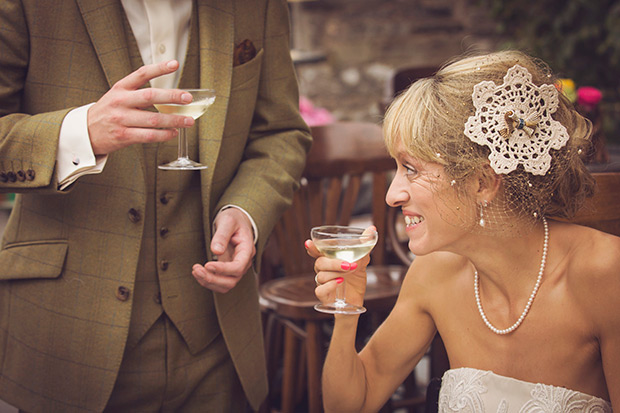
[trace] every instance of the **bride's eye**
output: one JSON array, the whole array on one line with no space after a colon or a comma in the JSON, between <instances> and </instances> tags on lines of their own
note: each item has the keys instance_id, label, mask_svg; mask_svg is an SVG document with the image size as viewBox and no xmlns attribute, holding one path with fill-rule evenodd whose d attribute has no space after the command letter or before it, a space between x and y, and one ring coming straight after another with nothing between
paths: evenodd
<instances>
[{"instance_id":1,"label":"bride's eye","mask_svg":"<svg viewBox=\"0 0 620 413\"><path fill-rule=\"evenodd\" d=\"M404 169L404 175L410 180L414 179L417 176L418 172L416 168L410 165L404 164L402 164L402 165Z\"/></svg>"}]
</instances>

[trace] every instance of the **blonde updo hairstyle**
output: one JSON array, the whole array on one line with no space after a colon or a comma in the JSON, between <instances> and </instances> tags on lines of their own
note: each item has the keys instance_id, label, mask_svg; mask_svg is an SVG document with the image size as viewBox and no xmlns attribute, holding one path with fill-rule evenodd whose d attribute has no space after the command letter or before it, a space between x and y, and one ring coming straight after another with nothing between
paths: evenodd
<instances>
[{"instance_id":1,"label":"blonde updo hairstyle","mask_svg":"<svg viewBox=\"0 0 620 413\"><path fill-rule=\"evenodd\" d=\"M518 51L506 51L479 56L470 56L452 62L443 67L432 77L418 80L393 101L386 114L383 127L386 145L393 157L401 140L410 157L428 162L434 162L443 165L449 180L456 191L471 199L471 194L463 193L466 181L471 177L480 177L493 172L489 165L489 148L473 143L464 133L464 126L470 116L475 113L472 97L474 86L483 81L491 81L500 86L509 68L517 64L527 69L532 76L532 82L538 86L545 84L554 84L556 80L547 65ZM515 171L500 176L501 182L500 202L495 202L496 216L515 217L515 215L536 220L543 216L550 217L571 218L582 205L585 198L593 194L594 181L584 164L581 154L587 153L592 126L590 122L575 111L570 102L561 93L559 107L552 117L565 127L570 137L567 144L559 150L551 150L552 162L549 171L543 176L535 176L526 172L520 164Z\"/></svg>"}]
</instances>

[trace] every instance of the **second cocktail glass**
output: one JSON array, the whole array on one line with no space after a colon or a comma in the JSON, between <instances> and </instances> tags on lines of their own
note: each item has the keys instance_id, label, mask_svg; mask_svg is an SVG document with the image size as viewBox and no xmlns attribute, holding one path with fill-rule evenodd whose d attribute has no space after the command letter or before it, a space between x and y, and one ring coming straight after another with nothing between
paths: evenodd
<instances>
[{"instance_id":1,"label":"second cocktail glass","mask_svg":"<svg viewBox=\"0 0 620 413\"><path fill-rule=\"evenodd\" d=\"M311 233L312 240L317 249L326 257L339 259L351 263L355 262L369 253L375 245L378 239L378 235L376 230L371 230L346 226L336 226L332 225L312 228ZM367 310L363 307L353 305L346 302L345 295L345 281L337 286L336 298L333 303L325 304L321 303L314 306L317 311L333 314L360 314Z\"/></svg>"},{"instance_id":2,"label":"second cocktail glass","mask_svg":"<svg viewBox=\"0 0 620 413\"><path fill-rule=\"evenodd\" d=\"M160 113L190 116L197 119L205 113L210 106L214 103L216 95L214 90L210 89L181 89L191 94L194 99L188 104L158 104L154 105ZM207 166L189 159L188 150L188 140L185 132L185 128L179 128L178 149L178 157L176 160L166 164L157 166L159 169L170 170L195 170L206 169Z\"/></svg>"}]
</instances>

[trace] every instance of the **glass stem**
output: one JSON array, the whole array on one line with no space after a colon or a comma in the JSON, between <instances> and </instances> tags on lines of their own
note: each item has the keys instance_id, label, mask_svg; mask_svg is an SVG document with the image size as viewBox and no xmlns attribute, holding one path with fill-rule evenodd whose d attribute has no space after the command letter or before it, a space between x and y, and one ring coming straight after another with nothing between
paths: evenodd
<instances>
[{"instance_id":1,"label":"glass stem","mask_svg":"<svg viewBox=\"0 0 620 413\"><path fill-rule=\"evenodd\" d=\"M186 135L185 130L185 128L179 128L178 147L178 158L188 159L188 144Z\"/></svg>"},{"instance_id":2,"label":"glass stem","mask_svg":"<svg viewBox=\"0 0 620 413\"><path fill-rule=\"evenodd\" d=\"M336 296L335 298L336 302L345 302L345 283L344 281L337 285L336 290Z\"/></svg>"}]
</instances>

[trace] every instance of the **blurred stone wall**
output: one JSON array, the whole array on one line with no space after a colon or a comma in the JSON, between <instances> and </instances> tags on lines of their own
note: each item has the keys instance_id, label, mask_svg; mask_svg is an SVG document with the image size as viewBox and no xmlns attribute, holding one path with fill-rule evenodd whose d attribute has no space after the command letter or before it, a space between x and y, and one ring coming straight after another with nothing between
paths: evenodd
<instances>
[{"instance_id":1,"label":"blurred stone wall","mask_svg":"<svg viewBox=\"0 0 620 413\"><path fill-rule=\"evenodd\" d=\"M321 54L324 58L296 64L300 87L300 92L316 105L327 109L339 120L362 120L379 122L383 114L381 104L392 95L391 78L399 68L421 66L436 66L457 55L473 50L492 51L499 41L494 32L494 24L476 4L475 0L315 0L289 4L291 10L292 42L293 49L312 54Z\"/></svg>"}]
</instances>

